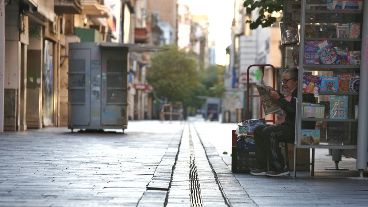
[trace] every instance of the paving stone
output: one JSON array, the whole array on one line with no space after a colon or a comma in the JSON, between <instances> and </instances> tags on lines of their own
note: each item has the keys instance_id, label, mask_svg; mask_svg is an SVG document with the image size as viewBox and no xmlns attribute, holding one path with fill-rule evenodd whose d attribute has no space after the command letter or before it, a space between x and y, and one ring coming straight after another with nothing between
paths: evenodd
<instances>
[{"instance_id":1,"label":"paving stone","mask_svg":"<svg viewBox=\"0 0 368 207\"><path fill-rule=\"evenodd\" d=\"M253 176L243 173L235 174L231 173L231 153L221 154L225 151L231 152L230 132L234 124L222 124L214 122L189 122L192 139L190 144L189 139L180 141L184 124L175 122L165 123L150 121L147 122L132 122L125 133L70 133L66 128L49 128L24 132L6 132L0 134L0 206L8 207L17 206L124 206L162 206L167 197L168 206L190 206L190 154L194 154L200 192L204 206L221 206L227 203L232 206L366 206L368 202L368 179L357 179L355 172L328 172L320 170L335 164L331 160L325 161L326 151L322 154L317 154L318 158L316 177L311 178L307 172L298 172L298 178L289 177L275 178ZM146 188L151 181L167 185L166 190L151 191ZM202 142L196 139L196 130ZM180 145L180 151L178 157L177 154Z\"/></svg>"},{"instance_id":2,"label":"paving stone","mask_svg":"<svg viewBox=\"0 0 368 207\"><path fill-rule=\"evenodd\" d=\"M135 206L146 190L146 186L154 175L155 170L162 160L169 166L176 159L171 153L178 145L167 142L171 140L179 142L182 130L182 124L173 122L169 126L159 122L147 122L149 127L142 128L142 123L131 122L125 134L117 133L70 133L66 128L49 128L38 130L31 130L24 132L7 132L0 134L0 206L97 206ZM167 158L162 159L167 150Z\"/></svg>"},{"instance_id":3,"label":"paving stone","mask_svg":"<svg viewBox=\"0 0 368 207\"><path fill-rule=\"evenodd\" d=\"M311 178L308 172L297 172L297 178L290 177L274 178L258 176L252 176L246 173L232 174L230 170L231 168L231 158L230 153L223 155L224 151L231 152L231 130L235 129L236 125L232 123L228 124L196 122L194 124L204 144L208 156L214 168L221 183L232 206L251 206L255 204L259 206L366 206L368 202L368 179L362 179L352 181L350 177L358 175L351 173L343 173L344 171L337 173L324 170L327 167L334 167L334 162L331 162L331 157L326 155L329 150L316 150L316 176ZM355 162L350 159L344 158L340 165L353 170ZM245 194L247 199L239 202L241 194ZM233 176L239 183L240 189L233 180ZM318 151L325 152L320 155ZM226 166L224 169L224 162Z\"/></svg>"}]
</instances>

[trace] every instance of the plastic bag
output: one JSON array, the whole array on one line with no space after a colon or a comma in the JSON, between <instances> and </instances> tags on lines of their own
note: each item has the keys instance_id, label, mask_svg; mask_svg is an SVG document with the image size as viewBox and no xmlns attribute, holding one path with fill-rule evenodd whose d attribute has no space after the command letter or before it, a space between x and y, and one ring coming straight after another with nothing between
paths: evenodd
<instances>
[{"instance_id":1,"label":"plastic bag","mask_svg":"<svg viewBox=\"0 0 368 207\"><path fill-rule=\"evenodd\" d=\"M254 132L255 128L261 125L265 125L266 123L264 119L249 119L242 122L239 122L236 130L236 134L239 136L245 135L244 136L248 135L252 135Z\"/></svg>"}]
</instances>

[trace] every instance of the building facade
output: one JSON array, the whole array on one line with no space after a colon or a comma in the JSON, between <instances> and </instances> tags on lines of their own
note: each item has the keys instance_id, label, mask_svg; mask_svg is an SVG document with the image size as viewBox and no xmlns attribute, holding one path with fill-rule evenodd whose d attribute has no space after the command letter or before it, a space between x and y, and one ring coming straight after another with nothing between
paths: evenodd
<instances>
[{"instance_id":1,"label":"building facade","mask_svg":"<svg viewBox=\"0 0 368 207\"><path fill-rule=\"evenodd\" d=\"M83 0L31 0L9 1L0 0L0 58L4 59L0 64L0 112L1 116L0 120L1 130L15 131L52 126L66 126L68 122L68 43L73 42L109 42L134 43L132 19L135 1Z\"/></svg>"},{"instance_id":2,"label":"building facade","mask_svg":"<svg viewBox=\"0 0 368 207\"><path fill-rule=\"evenodd\" d=\"M247 80L247 70L250 65L257 64L270 64L277 68L281 67L281 50L279 49L281 36L277 24L270 28L258 28L250 31L249 24L245 22L252 16L257 15L254 13L247 13L243 5L243 1L237 0L234 6L234 16L232 28L232 43L228 48L229 57L230 59L225 76L225 84L226 90L223 105L223 117L225 122L233 122L240 121L248 117L252 117L256 118L260 116L260 100L256 98L247 103L246 98L248 92L250 96L257 93L255 88L253 86L261 81L260 71L260 67L251 67L249 74L249 80ZM266 69L263 81L268 85L272 85L272 71ZM250 104L251 114L246 115L245 110L248 104ZM251 84L250 91L247 91L247 84Z\"/></svg>"},{"instance_id":3,"label":"building facade","mask_svg":"<svg viewBox=\"0 0 368 207\"><path fill-rule=\"evenodd\" d=\"M147 46L152 48L164 45L175 45L177 40L177 1L175 0L158 1L154 0L137 0L135 5L134 22L134 44ZM130 120L137 120L158 118L157 110L160 100L156 100L152 94L152 88L148 83L146 79L147 70L149 70L150 58L153 53L148 50L131 52L131 63L128 75L128 116Z\"/></svg>"}]
</instances>

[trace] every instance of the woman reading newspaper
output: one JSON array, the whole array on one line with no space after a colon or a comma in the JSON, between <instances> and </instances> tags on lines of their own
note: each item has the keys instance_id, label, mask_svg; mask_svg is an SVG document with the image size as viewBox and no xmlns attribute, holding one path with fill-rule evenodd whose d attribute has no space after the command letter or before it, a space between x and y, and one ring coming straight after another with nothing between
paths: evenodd
<instances>
[{"instance_id":1,"label":"woman reading newspaper","mask_svg":"<svg viewBox=\"0 0 368 207\"><path fill-rule=\"evenodd\" d=\"M255 175L282 176L289 175L288 169L285 168L284 160L279 145L280 141L291 143L294 143L295 135L295 125L296 103L298 79L298 69L289 69L283 71L281 75L282 77L282 93L279 92L272 89L268 90L269 95L278 105L283 111L285 118L282 123L273 125L266 125L260 126L255 129L254 136L256 147L256 169L251 170L250 174ZM303 98L303 102L315 102L313 94L307 94ZM269 169L267 169L267 160L269 160Z\"/></svg>"}]
</instances>

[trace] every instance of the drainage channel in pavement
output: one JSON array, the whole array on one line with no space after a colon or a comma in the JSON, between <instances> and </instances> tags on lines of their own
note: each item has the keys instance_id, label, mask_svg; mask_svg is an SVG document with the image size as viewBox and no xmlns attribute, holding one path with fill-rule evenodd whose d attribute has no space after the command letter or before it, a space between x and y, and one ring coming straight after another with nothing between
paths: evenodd
<instances>
[{"instance_id":1,"label":"drainage channel in pavement","mask_svg":"<svg viewBox=\"0 0 368 207\"><path fill-rule=\"evenodd\" d=\"M157 206L251 206L258 206L236 179L229 168L219 155L216 149L210 142L211 138L204 134L204 140L199 133L194 124L186 123L181 136L176 137L172 139L166 152L156 169L152 179L137 205L141 207L146 206L152 207Z\"/></svg>"},{"instance_id":2,"label":"drainage channel in pavement","mask_svg":"<svg viewBox=\"0 0 368 207\"><path fill-rule=\"evenodd\" d=\"M196 133L192 126L189 124L185 126L177 160L175 169L174 169L172 181L168 196L167 206L177 206L181 205L198 207L203 206L227 206L219 187L215 179L211 166L210 166L203 147Z\"/></svg>"},{"instance_id":3,"label":"drainage channel in pavement","mask_svg":"<svg viewBox=\"0 0 368 207\"><path fill-rule=\"evenodd\" d=\"M172 141L167 151L158 165L151 181L147 186L146 190L137 205L138 206L191 206L195 207L210 206L230 206L215 175L215 171L210 163L204 147L194 127L190 124L185 124L181 138L181 140Z\"/></svg>"},{"instance_id":4,"label":"drainage channel in pavement","mask_svg":"<svg viewBox=\"0 0 368 207\"><path fill-rule=\"evenodd\" d=\"M190 171L189 175L190 185L190 196L191 206L199 207L203 206L202 204L201 191L200 187L200 183L198 179L198 174L195 157L193 142L191 135L189 135L190 156Z\"/></svg>"},{"instance_id":5,"label":"drainage channel in pavement","mask_svg":"<svg viewBox=\"0 0 368 207\"><path fill-rule=\"evenodd\" d=\"M249 195L245 189L240 184L231 171L229 166L227 166L218 153L215 147L211 143L212 137L209 133L203 132L203 128L200 134L198 130L193 123L195 133L200 141L201 146L203 147L206 155L207 160L212 170L213 174L227 206L242 206L257 207L258 205Z\"/></svg>"}]
</instances>

